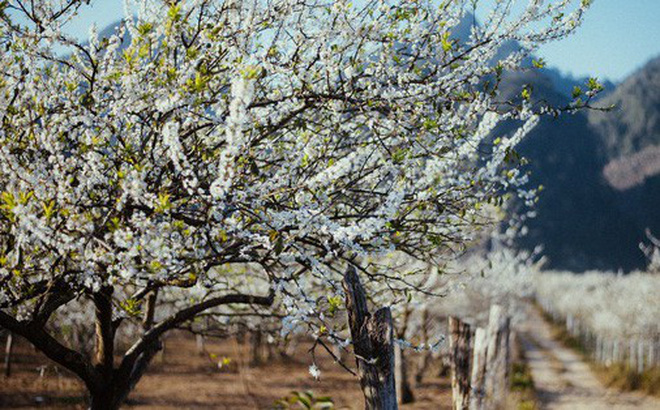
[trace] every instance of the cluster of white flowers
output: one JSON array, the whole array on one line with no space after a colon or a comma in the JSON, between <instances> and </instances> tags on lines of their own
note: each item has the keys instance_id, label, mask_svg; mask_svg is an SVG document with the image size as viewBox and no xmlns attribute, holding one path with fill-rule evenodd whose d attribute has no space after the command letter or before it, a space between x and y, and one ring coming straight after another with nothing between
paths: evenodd
<instances>
[{"instance_id":1,"label":"cluster of white flowers","mask_svg":"<svg viewBox=\"0 0 660 410\"><path fill-rule=\"evenodd\" d=\"M591 352L596 360L607 365L617 362L626 362L631 367L641 372L646 368L660 365L660 326L658 320L660 309L660 277L657 273L635 272L629 274L600 272L588 272L580 274L561 272L549 272L537 275L534 280L536 298L541 307L558 322L565 326L570 335L580 340Z\"/></svg>"},{"instance_id":2,"label":"cluster of white flowers","mask_svg":"<svg viewBox=\"0 0 660 410\"><path fill-rule=\"evenodd\" d=\"M590 272L579 274L549 272L535 278L536 297L546 310L564 319L570 317L581 322L587 328L604 336L620 338L641 338L652 339L660 337L660 328L657 315L660 311L660 276L641 272L622 274L599 272Z\"/></svg>"},{"instance_id":3,"label":"cluster of white flowers","mask_svg":"<svg viewBox=\"0 0 660 410\"><path fill-rule=\"evenodd\" d=\"M381 0L359 4L315 0L231 1L199 0L166 3L154 0L126 1L126 18L111 37L102 40L93 29L89 44L81 45L58 30L64 21L75 18L76 7L59 9L65 1L38 1L27 17L34 24L14 25L9 17L0 21L0 97L0 278L3 308L38 307L40 285L60 283L87 297L109 287L117 304L130 313L133 295L159 288L159 301L174 309L217 295L277 289L288 327L307 326L334 336L341 326L329 320L343 295L340 283L347 262L364 265L367 286L378 300L398 299L407 292L438 285L422 269L413 283L404 271L380 271L376 264L394 251L431 264L461 248L475 236L475 228L495 221L483 208L512 190L529 201L529 191L521 188L526 180L505 157L536 123L538 117L526 101L515 101L505 110L493 85L504 71L519 69L522 61L542 43L562 37L578 27L588 1L531 2L516 16L506 2L498 1L483 25L474 25L468 38L454 38L452 32L467 16L469 1L434 2ZM483 154L496 125L503 120L524 121L523 127ZM503 44L518 41L521 49L507 56L497 56ZM21 8L9 0L2 5L19 13ZM236 264L252 267L248 270L234 269Z\"/></svg>"}]
</instances>

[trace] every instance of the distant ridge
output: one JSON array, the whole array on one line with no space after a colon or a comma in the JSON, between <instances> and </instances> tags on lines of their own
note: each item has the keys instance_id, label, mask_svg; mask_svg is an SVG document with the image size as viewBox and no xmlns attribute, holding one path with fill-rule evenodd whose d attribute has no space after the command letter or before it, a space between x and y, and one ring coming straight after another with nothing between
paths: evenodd
<instances>
[{"instance_id":1,"label":"distant ridge","mask_svg":"<svg viewBox=\"0 0 660 410\"><path fill-rule=\"evenodd\" d=\"M604 167L603 174L611 186L620 191L624 191L643 184L647 179L660 175L660 146L651 146L645 148L640 152L613 160Z\"/></svg>"},{"instance_id":2,"label":"distant ridge","mask_svg":"<svg viewBox=\"0 0 660 410\"><path fill-rule=\"evenodd\" d=\"M598 103L605 106L612 105L616 107L610 112L590 112L589 117L590 124L600 136L603 142L601 154L609 160L615 159L637 153L650 146L660 146L660 57L652 60L625 80L611 93Z\"/></svg>"}]
</instances>

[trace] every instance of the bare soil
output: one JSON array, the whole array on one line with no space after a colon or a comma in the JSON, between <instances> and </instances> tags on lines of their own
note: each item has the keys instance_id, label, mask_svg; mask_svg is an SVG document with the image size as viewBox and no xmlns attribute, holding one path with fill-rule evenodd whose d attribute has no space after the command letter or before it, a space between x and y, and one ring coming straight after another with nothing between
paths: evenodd
<instances>
[{"instance_id":1,"label":"bare soil","mask_svg":"<svg viewBox=\"0 0 660 410\"><path fill-rule=\"evenodd\" d=\"M275 401L295 391L313 390L315 396L331 396L337 408L354 409L363 409L363 401L357 379L333 361L329 355L317 351L317 362L322 372L320 381L313 380L308 371L312 356L308 353L311 343L305 342L300 344L293 355L283 358L276 354L258 367L249 367L248 362L248 347L233 339L206 341L205 352L198 352L194 337L182 333L166 339L164 353L157 356L148 372L131 395L125 409L269 409L274 407ZM13 373L10 379L0 375L0 408L85 409L85 400L83 386L74 376L58 368L24 341L18 338L15 349ZM414 390L417 399L414 404L402 406L405 409L451 409L451 390L448 378L440 378L430 373L424 383ZM217 363L224 358L230 359L230 363L219 369Z\"/></svg>"}]
</instances>

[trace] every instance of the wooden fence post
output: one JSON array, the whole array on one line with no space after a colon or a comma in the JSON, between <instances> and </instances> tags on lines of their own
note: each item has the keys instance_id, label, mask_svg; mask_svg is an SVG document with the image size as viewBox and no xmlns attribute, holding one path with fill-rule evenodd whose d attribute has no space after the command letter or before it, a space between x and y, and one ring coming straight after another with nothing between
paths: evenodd
<instances>
[{"instance_id":1,"label":"wooden fence post","mask_svg":"<svg viewBox=\"0 0 660 410\"><path fill-rule=\"evenodd\" d=\"M448 321L449 331L449 336L451 377L453 410L466 410L469 408L470 384L470 356L471 331L469 325L453 317L449 317Z\"/></svg>"},{"instance_id":2,"label":"wooden fence post","mask_svg":"<svg viewBox=\"0 0 660 410\"><path fill-rule=\"evenodd\" d=\"M488 345L486 359L486 377L485 384L487 408L498 408L502 406L506 398L508 387L509 366L510 358L509 333L510 333L510 319L506 316L503 308L498 305L492 305L490 310L489 321L487 332Z\"/></svg>"},{"instance_id":3,"label":"wooden fence post","mask_svg":"<svg viewBox=\"0 0 660 410\"><path fill-rule=\"evenodd\" d=\"M203 335L197 333L196 338L196 348L197 352L200 356L204 356L206 355L205 344L205 339Z\"/></svg>"},{"instance_id":4,"label":"wooden fence post","mask_svg":"<svg viewBox=\"0 0 660 410\"><path fill-rule=\"evenodd\" d=\"M414 402L414 394L410 386L408 379L408 363L406 354L400 346L396 345L394 348L395 358L395 373L396 393L400 404L406 404Z\"/></svg>"},{"instance_id":5,"label":"wooden fence post","mask_svg":"<svg viewBox=\"0 0 660 410\"><path fill-rule=\"evenodd\" d=\"M488 342L486 329L482 328L476 328L474 336L474 346L472 360L471 387L469 406L470 410L480 410L484 407L485 392L486 366Z\"/></svg>"},{"instance_id":6,"label":"wooden fence post","mask_svg":"<svg viewBox=\"0 0 660 410\"><path fill-rule=\"evenodd\" d=\"M645 368L644 341L643 340L639 339L637 342L637 372L638 374L642 374L644 372Z\"/></svg>"},{"instance_id":7,"label":"wooden fence post","mask_svg":"<svg viewBox=\"0 0 660 410\"><path fill-rule=\"evenodd\" d=\"M361 386L365 399L365 410L398 410L394 372L393 326L390 308L381 308L371 315L368 310L365 292L354 267L350 266L345 275L343 283L346 296L346 306L348 314L348 322L351 333L354 354Z\"/></svg>"},{"instance_id":8,"label":"wooden fence post","mask_svg":"<svg viewBox=\"0 0 660 410\"><path fill-rule=\"evenodd\" d=\"M416 386L419 386L422 382L426 371L431 362L432 356L432 352L429 350L424 350L421 354L416 371L415 380ZM425 307L422 313L422 344L427 345L429 340L428 333L428 308Z\"/></svg>"}]
</instances>

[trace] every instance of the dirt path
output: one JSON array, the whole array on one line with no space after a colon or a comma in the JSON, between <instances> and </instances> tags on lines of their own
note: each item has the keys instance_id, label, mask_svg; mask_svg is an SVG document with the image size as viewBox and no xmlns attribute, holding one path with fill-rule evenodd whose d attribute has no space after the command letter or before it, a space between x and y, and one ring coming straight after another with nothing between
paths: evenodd
<instances>
[{"instance_id":1,"label":"dirt path","mask_svg":"<svg viewBox=\"0 0 660 410\"><path fill-rule=\"evenodd\" d=\"M660 410L660 399L650 397L635 393L623 393L605 388L595 376L587 364L574 352L564 347L553 338L551 329L536 309L530 307L527 321L524 326L521 339L543 410L598 410L602 409L613 410L617 409Z\"/></svg>"}]
</instances>

